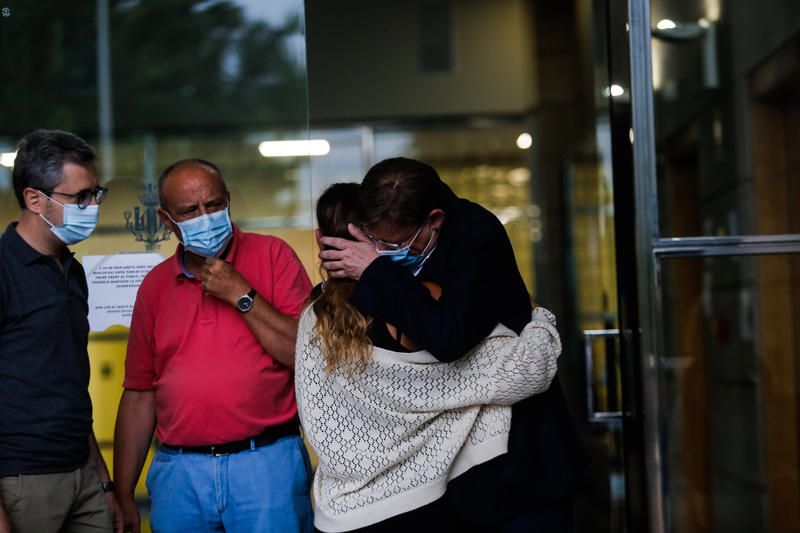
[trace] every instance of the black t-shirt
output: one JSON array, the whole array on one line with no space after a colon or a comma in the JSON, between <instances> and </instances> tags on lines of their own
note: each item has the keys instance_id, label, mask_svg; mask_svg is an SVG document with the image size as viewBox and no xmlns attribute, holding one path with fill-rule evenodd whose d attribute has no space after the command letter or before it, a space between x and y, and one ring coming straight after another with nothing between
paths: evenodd
<instances>
[{"instance_id":1,"label":"black t-shirt","mask_svg":"<svg viewBox=\"0 0 800 533\"><path fill-rule=\"evenodd\" d=\"M81 467L88 459L88 438L92 425L92 407L88 389L89 380L88 335L88 289L83 268L66 249L60 260L64 271L59 268L55 258L38 253L18 235L15 224L11 224L0 238L0 476L65 472Z\"/></svg>"}]
</instances>

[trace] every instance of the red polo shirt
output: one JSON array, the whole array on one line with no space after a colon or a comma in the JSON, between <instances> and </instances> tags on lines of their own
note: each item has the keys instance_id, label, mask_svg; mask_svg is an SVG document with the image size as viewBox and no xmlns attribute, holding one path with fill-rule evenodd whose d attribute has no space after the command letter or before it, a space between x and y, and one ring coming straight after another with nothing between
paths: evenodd
<instances>
[{"instance_id":1,"label":"red polo shirt","mask_svg":"<svg viewBox=\"0 0 800 533\"><path fill-rule=\"evenodd\" d=\"M283 366L266 352L235 308L212 296L204 295L200 282L186 276L178 259L183 250L179 245L176 254L154 268L144 279L137 293L127 351L124 388L138 390L155 390L157 424L156 433L161 442L173 445L191 446L227 443L259 434L267 427L289 421L297 415L292 369ZM275 237L246 233L235 227L232 245L225 260L231 263L260 296L282 313L297 318L311 289L309 278L293 250L283 241Z\"/></svg>"}]
</instances>

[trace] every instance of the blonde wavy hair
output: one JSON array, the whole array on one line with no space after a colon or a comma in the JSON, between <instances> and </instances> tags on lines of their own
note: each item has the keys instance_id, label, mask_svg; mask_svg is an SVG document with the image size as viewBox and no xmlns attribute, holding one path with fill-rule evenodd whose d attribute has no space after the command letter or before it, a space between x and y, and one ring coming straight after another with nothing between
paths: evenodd
<instances>
[{"instance_id":1,"label":"blonde wavy hair","mask_svg":"<svg viewBox=\"0 0 800 533\"><path fill-rule=\"evenodd\" d=\"M330 278L324 269L320 269L323 279L322 290L316 295L312 295L312 307L317 318L314 331L322 341L322 351L326 364L325 369L328 373L337 370L348 372L361 372L370 360L373 346L367 332L373 319L364 315L348 302L355 288L356 281L349 279ZM347 228L349 222L358 226L360 218L360 186L355 183L339 183L328 187L318 200L316 212L319 229L322 235L352 239Z\"/></svg>"}]
</instances>

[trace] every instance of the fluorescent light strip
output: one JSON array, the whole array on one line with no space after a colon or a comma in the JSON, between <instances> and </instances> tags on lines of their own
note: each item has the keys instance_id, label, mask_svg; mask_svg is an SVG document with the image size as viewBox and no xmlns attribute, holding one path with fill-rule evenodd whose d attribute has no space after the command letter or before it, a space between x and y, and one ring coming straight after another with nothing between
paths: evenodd
<instances>
[{"instance_id":1,"label":"fluorescent light strip","mask_svg":"<svg viewBox=\"0 0 800 533\"><path fill-rule=\"evenodd\" d=\"M286 157L309 156L322 156L327 155L330 151L330 145L328 141L323 139L316 139L312 140L265 141L260 143L258 149L260 154L264 157Z\"/></svg>"},{"instance_id":2,"label":"fluorescent light strip","mask_svg":"<svg viewBox=\"0 0 800 533\"><path fill-rule=\"evenodd\" d=\"M0 154L0 165L10 168L14 167L14 163L17 153L15 152L5 152Z\"/></svg>"}]
</instances>

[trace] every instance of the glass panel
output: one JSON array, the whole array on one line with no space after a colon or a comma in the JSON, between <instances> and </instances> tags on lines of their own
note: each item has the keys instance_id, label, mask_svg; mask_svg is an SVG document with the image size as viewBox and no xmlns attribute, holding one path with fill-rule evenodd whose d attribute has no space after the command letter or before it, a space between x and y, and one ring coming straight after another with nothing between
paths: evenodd
<instances>
[{"instance_id":1,"label":"glass panel","mask_svg":"<svg viewBox=\"0 0 800 533\"><path fill-rule=\"evenodd\" d=\"M533 293L534 275L532 245L541 235L540 209L531 202L531 175L528 165L528 152L517 145L518 137L526 131L522 121L510 121L476 127L443 126L433 127L397 126L391 129L381 129L365 126L359 128L313 129L310 136L330 139L331 151L329 156L313 160L311 166L315 198L329 184L340 181L360 182L370 165L386 158L399 156L415 158L432 165L458 196L470 199L493 211L504 224L512 242L520 270L529 289Z\"/></svg>"},{"instance_id":2,"label":"glass panel","mask_svg":"<svg viewBox=\"0 0 800 533\"><path fill-rule=\"evenodd\" d=\"M710 236L797 233L800 229L800 217L793 204L800 195L800 156L794 146L800 132L800 46L800 3L774 0L763 2L745 2L730 0L652 0L652 52L661 235L667 237L698 235Z\"/></svg>"},{"instance_id":3,"label":"glass panel","mask_svg":"<svg viewBox=\"0 0 800 533\"><path fill-rule=\"evenodd\" d=\"M623 74L628 61L624 35L609 33L609 28L624 27L626 16L624 7L617 9L605 2L580 2L580 28L591 54L591 68L587 73L591 98L588 102L587 125L579 138L571 139L573 152L562 161L562 199L565 211L566 295L575 325L583 335L580 346L572 345L564 354L580 354L586 367L585 389L579 397L585 398L586 405L581 410L580 428L592 460L586 477L575 498L575 531L622 532L630 529L626 489L629 484L625 454L627 422L623 417L621 341L619 335L614 333L620 326L615 227L615 186L623 181L615 160L615 144L621 142L628 146L628 125L620 126L620 117L630 103L629 84ZM576 343L575 337L565 335L566 343ZM550 132L558 132L558 126L550 124ZM560 114L550 118L555 122L562 120ZM611 68L616 63L618 72Z\"/></svg>"},{"instance_id":4,"label":"glass panel","mask_svg":"<svg viewBox=\"0 0 800 533\"><path fill-rule=\"evenodd\" d=\"M190 156L214 161L223 171L231 193L231 213L236 224L251 231L276 234L296 249L310 274L314 269L309 157L264 157L259 149L262 142L281 139L308 140L307 84L303 0L263 2L241 0L140 2L136 0L81 2L42 1L29 3L4 1L0 21L0 118L0 223L3 228L20 214L11 184L15 143L26 133L37 128L65 129L80 135L97 148L99 180L111 190L102 207L99 228L90 239L72 248L84 265L88 256L150 251L169 257L176 244L156 218L157 194L154 187L159 173L172 162ZM91 333L89 348L92 370L90 390L94 406L95 432L110 467L115 416L124 372L127 327L115 325ZM143 474L136 494L146 513L147 501Z\"/></svg>"},{"instance_id":5,"label":"glass panel","mask_svg":"<svg viewBox=\"0 0 800 533\"><path fill-rule=\"evenodd\" d=\"M610 64L627 65L627 48L617 52L622 59L605 57L612 37L624 43L625 5L610 23L608 4L591 0L572 2L481 1L452 3L453 72L419 75L413 34L419 11L413 3L354 2L344 6L322 1L306 2L311 24L310 49L311 80L325 80L311 87L314 128L310 136L330 140L331 154L312 161L314 196L331 181L360 181L371 164L391 156L413 157L432 164L457 194L486 206L504 222L528 288L542 304L555 308L565 346L559 369L560 380L594 460L575 503L576 531L625 531L626 505L622 424L618 421L588 423L582 330L618 327L618 298L616 285L611 106L624 110L630 99L625 78L609 74ZM601 345L597 349L597 365L610 373L596 377L597 395L610 401L598 406L613 408L618 396L619 353L604 353ZM514 59L534 53L508 75L495 67L512 65ZM514 78L530 66L535 76L534 86ZM356 28L350 32L334 31L333 16ZM625 147L629 147L629 127L615 125ZM516 96L505 96L508 87L524 96L522 105L513 105ZM367 21L380 20L379 31L365 32L355 26L373 27ZM525 22L522 38L510 40L519 21ZM386 36L404 35L404 47ZM608 36L607 28L619 28L617 35ZM418 26L417 36L430 28Z\"/></svg>"},{"instance_id":6,"label":"glass panel","mask_svg":"<svg viewBox=\"0 0 800 533\"><path fill-rule=\"evenodd\" d=\"M375 156L377 160L406 154L432 165L458 196L470 199L495 213L504 225L511 241L519 267L530 293L534 293L533 243L541 238L540 208L531 201L532 178L528 163L530 144L520 144L519 138L527 132L524 123L512 121L508 123L497 123L478 128L459 127L443 129L417 129L403 133L396 131L377 131L375 137Z\"/></svg>"},{"instance_id":7,"label":"glass panel","mask_svg":"<svg viewBox=\"0 0 800 533\"><path fill-rule=\"evenodd\" d=\"M625 482L623 454L623 432L622 421L613 420L600 424L596 424L590 429L593 451L603 450L605 461L592 460L585 476L586 482L583 490L592 494L593 498L579 497L578 509L575 513L574 520L576 524L575 531L586 531L616 533L628 531L626 524L626 511Z\"/></svg>"},{"instance_id":8,"label":"glass panel","mask_svg":"<svg viewBox=\"0 0 800 533\"><path fill-rule=\"evenodd\" d=\"M587 410L590 423L585 435L593 454L597 455L591 463L587 477L588 483L579 493L576 501L579 511L576 515L576 531L615 532L628 531L626 505L626 484L622 412L620 353L620 338L617 330L584 331L586 352Z\"/></svg>"},{"instance_id":9,"label":"glass panel","mask_svg":"<svg viewBox=\"0 0 800 533\"><path fill-rule=\"evenodd\" d=\"M600 421L604 418L620 415L623 409L620 381L621 377L621 371L619 358L620 350L620 338L619 331L615 329L608 330L592 330L584 331L586 354L587 373L586 380L590 385L587 389L587 406L589 417L595 421Z\"/></svg>"},{"instance_id":10,"label":"glass panel","mask_svg":"<svg viewBox=\"0 0 800 533\"><path fill-rule=\"evenodd\" d=\"M800 337L797 326L800 322L800 255L671 259L662 262L665 351L659 362L660 394L664 413L661 436L668 530L676 532L787 532L800 530L800 400Z\"/></svg>"}]
</instances>

